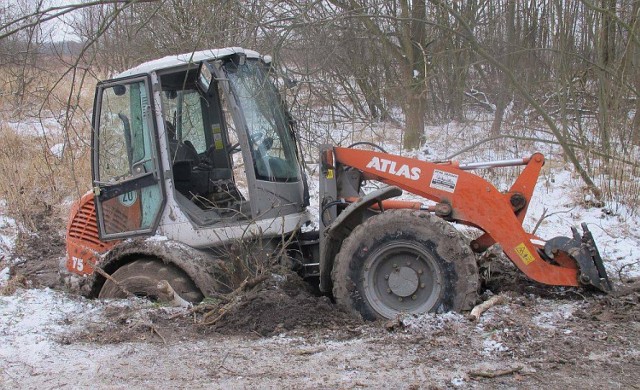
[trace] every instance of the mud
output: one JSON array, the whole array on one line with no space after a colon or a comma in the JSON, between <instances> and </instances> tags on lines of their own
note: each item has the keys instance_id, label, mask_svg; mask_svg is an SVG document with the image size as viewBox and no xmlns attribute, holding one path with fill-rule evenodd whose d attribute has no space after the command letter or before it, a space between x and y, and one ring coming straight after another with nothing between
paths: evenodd
<instances>
[{"instance_id":1,"label":"mud","mask_svg":"<svg viewBox=\"0 0 640 390\"><path fill-rule=\"evenodd\" d=\"M480 260L481 264L479 268L482 281L482 291L495 294L500 293L515 293L521 295L532 294L539 297L553 299L559 299L582 300L588 297L600 296L602 294L594 289L584 288L579 289L570 287L552 286L545 285L534 281L526 277L502 252L498 253L494 250L482 256ZM614 281L618 283L621 281Z\"/></svg>"},{"instance_id":2,"label":"mud","mask_svg":"<svg viewBox=\"0 0 640 390\"><path fill-rule=\"evenodd\" d=\"M297 334L315 331L321 329L347 332L363 323L359 316L348 313L331 302L329 298L313 295L309 286L294 273L288 273L283 275L275 274L242 297L240 303L234 306L232 310L223 317L214 326L215 331L223 334L269 336L295 330Z\"/></svg>"},{"instance_id":3,"label":"mud","mask_svg":"<svg viewBox=\"0 0 640 390\"><path fill-rule=\"evenodd\" d=\"M489 270L483 266L485 295L502 294L507 303L490 308L476 323L468 320L463 314L451 313L407 316L393 323L366 323L335 306L328 298L315 295L299 277L279 270L260 283L229 298L214 300L192 309L169 307L138 299L106 301L88 300L69 293L47 292L44 312L56 311L56 304L69 308L31 331L24 329L33 320L28 314L42 309L34 300L43 295L25 293L24 286L60 286L57 268L64 249L59 232L44 225L35 235L22 236L15 257L26 261L15 266L13 273L24 276L11 302L0 301L3 312L0 346L0 388L68 387L129 388L367 388L443 389L456 388L549 388L637 388L640 378L640 282L618 283L614 294L604 295L577 289L547 287L527 280L506 259L493 259ZM220 318L212 325L203 324L213 318ZM46 266L56 272L43 272Z\"/></svg>"},{"instance_id":4,"label":"mud","mask_svg":"<svg viewBox=\"0 0 640 390\"><path fill-rule=\"evenodd\" d=\"M295 273L275 274L248 291L235 295L232 304L206 302L189 310L165 306L134 298L128 300L112 301L104 310L104 321L88 322L84 330L71 337L62 337L59 341L64 344L91 342L101 344L114 344L128 342L148 342L163 343L184 340L198 340L222 335L255 338L268 337L286 333L300 336L323 332L331 333L333 338L343 340L359 336L361 332L360 328L364 323L359 316L347 312L333 304L327 297L314 295L308 284ZM209 323L212 318L220 318L214 323Z\"/></svg>"},{"instance_id":5,"label":"mud","mask_svg":"<svg viewBox=\"0 0 640 390\"><path fill-rule=\"evenodd\" d=\"M64 283L59 271L65 255L65 249L64 232L60 230L65 223L50 209L42 212L35 219L36 223L35 230L31 232L20 231L13 252L11 260L11 273L13 278L24 280L25 286L35 287L64 288Z\"/></svg>"},{"instance_id":6,"label":"mud","mask_svg":"<svg viewBox=\"0 0 640 390\"><path fill-rule=\"evenodd\" d=\"M258 306L262 301L256 298L221 322L221 330L197 325L197 319L189 310L163 307L140 301L89 301L58 294L50 298L59 301L78 299L84 315L69 314L56 321L55 332L47 326L38 329L38 347L28 354L20 353L20 338L24 331L5 329L8 335L1 334L0 373L1 385L12 388L54 387L143 388L187 387L192 388L389 388L416 389L495 388L500 389L525 388L566 389L637 388L640 368L639 292L632 289L622 297L595 296L584 299L546 299L533 294L504 293L506 303L489 309L475 323L458 313L432 314L405 317L391 332L380 323L360 323L349 318L319 319L325 313L311 313L300 319L310 325L277 326L287 321L266 321L270 326L242 322L244 318L265 319ZM292 307L284 305L263 312L284 316ZM256 330L277 331L271 336L261 337ZM320 300L304 308L322 307L326 302ZM86 329L83 338L77 330ZM16 351L4 353L10 346ZM328 327L315 326L315 321ZM306 300L294 299L297 304Z\"/></svg>"}]
</instances>

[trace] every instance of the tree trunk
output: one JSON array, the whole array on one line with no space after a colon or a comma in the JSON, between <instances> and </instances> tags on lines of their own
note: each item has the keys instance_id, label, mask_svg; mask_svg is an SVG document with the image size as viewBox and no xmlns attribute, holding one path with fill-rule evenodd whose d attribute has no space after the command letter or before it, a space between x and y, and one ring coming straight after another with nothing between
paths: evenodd
<instances>
[{"instance_id":1,"label":"tree trunk","mask_svg":"<svg viewBox=\"0 0 640 390\"><path fill-rule=\"evenodd\" d=\"M507 104L506 103L506 98L504 95L504 90L499 93L497 104L496 102L496 108L493 119L491 129L491 136L498 136L501 132L501 128Z\"/></svg>"},{"instance_id":2,"label":"tree trunk","mask_svg":"<svg viewBox=\"0 0 640 390\"><path fill-rule=\"evenodd\" d=\"M403 147L406 150L415 149L419 147L424 140L425 113L426 109L426 94L421 90L416 90L412 87L409 91L407 98L407 102L403 109L405 115L406 127L404 134Z\"/></svg>"},{"instance_id":3,"label":"tree trunk","mask_svg":"<svg viewBox=\"0 0 640 390\"><path fill-rule=\"evenodd\" d=\"M614 98L611 93L612 90L609 70L614 61L615 47L615 18L604 11L601 15L602 22L600 32L600 68L598 72L599 77L598 116L602 146L606 155L611 153L610 117L609 112L613 103L612 100ZM602 0L602 8L610 12L615 16L616 8L616 0ZM605 158L605 161L609 160Z\"/></svg>"},{"instance_id":4,"label":"tree trunk","mask_svg":"<svg viewBox=\"0 0 640 390\"><path fill-rule=\"evenodd\" d=\"M640 44L637 40L633 40L630 44L628 62L628 68L632 70L630 71L633 84L636 92L635 97L635 112L632 123L631 134L631 142L635 145L640 146L640 71L637 70L640 68ZM640 40L640 1L636 1L633 6L632 15L632 19L630 25L632 26L631 31Z\"/></svg>"},{"instance_id":5,"label":"tree trunk","mask_svg":"<svg viewBox=\"0 0 640 390\"><path fill-rule=\"evenodd\" d=\"M491 136L496 136L500 134L505 112L509 97L512 93L512 89L509 78L504 72L500 72L500 84L497 96L496 107L495 113L491 128ZM506 65L508 69L515 70L515 56L514 52L517 48L515 22L515 7L516 5L514 0L509 0L506 5L507 9L505 22L506 26L506 41L504 46L506 61Z\"/></svg>"}]
</instances>

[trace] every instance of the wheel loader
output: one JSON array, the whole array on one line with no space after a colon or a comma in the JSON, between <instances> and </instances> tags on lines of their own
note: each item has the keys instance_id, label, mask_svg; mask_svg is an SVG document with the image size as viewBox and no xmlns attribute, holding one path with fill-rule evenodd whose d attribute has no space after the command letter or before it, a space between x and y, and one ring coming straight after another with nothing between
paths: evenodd
<instances>
[{"instance_id":1,"label":"wheel loader","mask_svg":"<svg viewBox=\"0 0 640 390\"><path fill-rule=\"evenodd\" d=\"M393 318L399 314L469 310L475 304L480 284L475 255L498 243L508 258L529 278L548 285L590 287L606 292L612 288L589 229L546 240L524 231L522 224L545 157L538 153L523 159L465 164L453 161L431 162L388 154L379 146L363 142L345 147L321 145L319 156L319 219L312 230L306 171L293 120L279 94L271 58L243 48L223 48L167 57L141 64L97 85L93 110L91 149L93 188L73 205L67 229L67 269L86 278L90 297L117 298L129 293L162 301L158 283L165 280L185 301L196 302L230 288L221 270L244 250L256 250L265 263L286 264L343 306L367 319ZM520 165L525 167L508 192L500 192L472 169ZM454 224L473 226L484 234L468 243ZM365 194L362 187L368 180L382 183L382 188ZM400 200L403 190L420 197L418 201Z\"/></svg>"}]
</instances>

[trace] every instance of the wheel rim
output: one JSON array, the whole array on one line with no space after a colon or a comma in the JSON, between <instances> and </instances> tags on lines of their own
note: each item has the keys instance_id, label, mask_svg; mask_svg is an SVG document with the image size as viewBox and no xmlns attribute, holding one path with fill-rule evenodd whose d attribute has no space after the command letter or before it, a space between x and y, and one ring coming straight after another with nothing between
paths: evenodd
<instances>
[{"instance_id":1,"label":"wheel rim","mask_svg":"<svg viewBox=\"0 0 640 390\"><path fill-rule=\"evenodd\" d=\"M442 276L441 271L431 253L420 245L413 242L400 240L388 244L373 253L366 259L363 289L365 296L373 309L383 317L392 318L401 313L422 313L430 311L437 304L442 288Z\"/></svg>"}]
</instances>

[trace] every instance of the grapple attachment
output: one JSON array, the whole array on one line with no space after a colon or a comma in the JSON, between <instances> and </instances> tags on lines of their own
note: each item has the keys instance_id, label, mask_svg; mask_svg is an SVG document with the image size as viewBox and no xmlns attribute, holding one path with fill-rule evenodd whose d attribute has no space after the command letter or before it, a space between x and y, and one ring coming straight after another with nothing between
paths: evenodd
<instances>
[{"instance_id":1,"label":"grapple attachment","mask_svg":"<svg viewBox=\"0 0 640 390\"><path fill-rule=\"evenodd\" d=\"M563 254L567 256L577 264L579 272L579 281L583 284L592 286L604 292L609 292L613 289L605 269L600 255L592 235L585 223L581 223L583 232L582 236L575 227L572 227L573 238L561 236L553 238L547 241L544 247L545 254L548 258L553 259Z\"/></svg>"}]
</instances>

